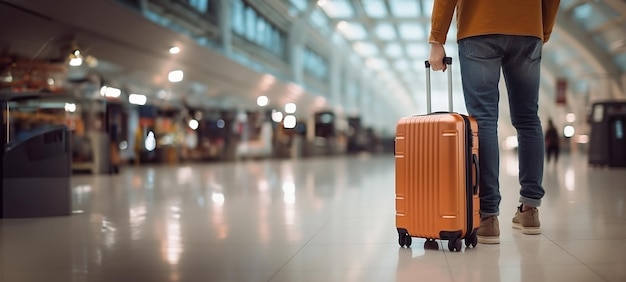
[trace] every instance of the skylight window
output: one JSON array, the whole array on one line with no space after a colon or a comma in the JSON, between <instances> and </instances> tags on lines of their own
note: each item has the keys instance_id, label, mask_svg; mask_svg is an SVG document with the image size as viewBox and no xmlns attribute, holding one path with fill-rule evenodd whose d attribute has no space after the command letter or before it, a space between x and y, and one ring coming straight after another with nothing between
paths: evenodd
<instances>
[{"instance_id":1,"label":"skylight window","mask_svg":"<svg viewBox=\"0 0 626 282\"><path fill-rule=\"evenodd\" d=\"M378 55L378 49L373 43L367 42L357 42L353 44L353 48L355 52L356 52L361 56L366 57L370 57L376 55Z\"/></svg>"},{"instance_id":2,"label":"skylight window","mask_svg":"<svg viewBox=\"0 0 626 282\"><path fill-rule=\"evenodd\" d=\"M337 25L337 29L349 40L362 40L367 38L367 33L365 29L362 24L354 22L348 23L349 22L342 21Z\"/></svg>"},{"instance_id":3,"label":"skylight window","mask_svg":"<svg viewBox=\"0 0 626 282\"><path fill-rule=\"evenodd\" d=\"M411 57L413 58L422 59L426 59L428 56L428 49L426 45L427 44L419 43L409 43L411 44L407 44L406 49L407 54Z\"/></svg>"},{"instance_id":4,"label":"skylight window","mask_svg":"<svg viewBox=\"0 0 626 282\"><path fill-rule=\"evenodd\" d=\"M323 2L322 8L327 15L332 18L350 18L354 16L354 12L352 7L348 0L334 0L330 1L328 0Z\"/></svg>"},{"instance_id":5,"label":"skylight window","mask_svg":"<svg viewBox=\"0 0 626 282\"><path fill-rule=\"evenodd\" d=\"M393 25L389 23L379 23L375 28L375 33L377 37L383 40L393 40L397 38L395 29Z\"/></svg>"},{"instance_id":6,"label":"skylight window","mask_svg":"<svg viewBox=\"0 0 626 282\"><path fill-rule=\"evenodd\" d=\"M420 40L425 38L425 36L423 28L420 24L416 23L403 23L398 25L400 35L403 39L408 40Z\"/></svg>"},{"instance_id":7,"label":"skylight window","mask_svg":"<svg viewBox=\"0 0 626 282\"><path fill-rule=\"evenodd\" d=\"M387 16L388 15L386 7L383 1L381 0L366 0L368 1L363 1L363 6L367 15L370 17L375 18L383 18Z\"/></svg>"},{"instance_id":8,"label":"skylight window","mask_svg":"<svg viewBox=\"0 0 626 282\"><path fill-rule=\"evenodd\" d=\"M306 10L307 6L307 1L305 0L290 0L291 6L301 12Z\"/></svg>"},{"instance_id":9,"label":"skylight window","mask_svg":"<svg viewBox=\"0 0 626 282\"><path fill-rule=\"evenodd\" d=\"M396 58L402 56L403 54L402 46L400 44L394 43L390 43L392 44L388 44L385 49L385 53L390 57L392 58Z\"/></svg>"},{"instance_id":10,"label":"skylight window","mask_svg":"<svg viewBox=\"0 0 626 282\"><path fill-rule=\"evenodd\" d=\"M417 1L401 0L392 0L390 2L391 12L397 17L408 17L417 18L419 15L419 10Z\"/></svg>"},{"instance_id":11,"label":"skylight window","mask_svg":"<svg viewBox=\"0 0 626 282\"><path fill-rule=\"evenodd\" d=\"M310 20L318 27L321 28L327 28L329 23L327 18L323 13L318 10L314 10L311 14Z\"/></svg>"},{"instance_id":12,"label":"skylight window","mask_svg":"<svg viewBox=\"0 0 626 282\"><path fill-rule=\"evenodd\" d=\"M378 58L369 58L368 60L367 58L366 65L371 68L379 70L388 68L388 63L384 59Z\"/></svg>"},{"instance_id":13,"label":"skylight window","mask_svg":"<svg viewBox=\"0 0 626 282\"><path fill-rule=\"evenodd\" d=\"M407 60L404 59L400 59L395 61L394 66L397 70L402 71L408 70L410 67L410 65Z\"/></svg>"},{"instance_id":14,"label":"skylight window","mask_svg":"<svg viewBox=\"0 0 626 282\"><path fill-rule=\"evenodd\" d=\"M427 16L427 15L429 16L431 15L434 3L434 0L422 0L422 15Z\"/></svg>"}]
</instances>

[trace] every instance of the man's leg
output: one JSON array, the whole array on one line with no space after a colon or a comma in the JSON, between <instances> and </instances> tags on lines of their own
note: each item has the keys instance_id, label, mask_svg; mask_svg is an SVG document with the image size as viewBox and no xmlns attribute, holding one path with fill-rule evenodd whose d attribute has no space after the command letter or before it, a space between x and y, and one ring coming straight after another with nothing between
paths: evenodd
<instances>
[{"instance_id":1,"label":"man's leg","mask_svg":"<svg viewBox=\"0 0 626 282\"><path fill-rule=\"evenodd\" d=\"M543 132L538 114L538 99L542 42L539 38L520 36L507 36L509 47L503 63L503 71L509 95L509 104L512 124L517 129L519 148L519 181L521 186L520 193L520 200L522 204L518 209L513 220L513 228L521 229L523 234L541 234L538 210L545 192L542 186L545 148Z\"/></svg>"},{"instance_id":2,"label":"man's leg","mask_svg":"<svg viewBox=\"0 0 626 282\"><path fill-rule=\"evenodd\" d=\"M499 150L497 130L499 93L498 86L500 75L502 53L499 43L501 39L501 35L491 35L487 36L480 36L463 39L459 42L459 56L463 88L467 110L478 122L479 130L480 193L481 218L499 215L499 206L501 199L499 187Z\"/></svg>"},{"instance_id":3,"label":"man's leg","mask_svg":"<svg viewBox=\"0 0 626 282\"><path fill-rule=\"evenodd\" d=\"M517 129L519 148L519 179L521 187L520 194L520 202L530 207L539 207L545 192L542 186L544 157L544 137L540 120L537 114L538 110L538 99L542 42L538 38L522 36L509 36L511 47L503 62L503 71L507 86L512 125Z\"/></svg>"}]
</instances>

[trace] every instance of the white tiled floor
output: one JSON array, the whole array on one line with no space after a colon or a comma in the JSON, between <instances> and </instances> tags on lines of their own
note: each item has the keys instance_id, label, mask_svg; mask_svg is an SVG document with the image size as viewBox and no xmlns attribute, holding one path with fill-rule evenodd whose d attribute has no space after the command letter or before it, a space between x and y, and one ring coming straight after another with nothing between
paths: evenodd
<instances>
[{"instance_id":1,"label":"white tiled floor","mask_svg":"<svg viewBox=\"0 0 626 282\"><path fill-rule=\"evenodd\" d=\"M304 159L292 161L278 160L125 168L119 176L74 176L72 180L74 209L84 211L67 217L20 219L0 219L1 246L0 281L4 281L338 281L626 281L626 170L593 170L588 168L583 154L564 155L558 166L546 168L544 184L548 193L540 210L543 234L534 236L523 235L511 228L510 220L517 204L516 157L505 152L502 163L501 245L482 245L453 254L441 245L440 250L424 250L422 239L414 238L410 250L398 247L394 218L394 165L392 156L364 156Z\"/></svg>"}]
</instances>

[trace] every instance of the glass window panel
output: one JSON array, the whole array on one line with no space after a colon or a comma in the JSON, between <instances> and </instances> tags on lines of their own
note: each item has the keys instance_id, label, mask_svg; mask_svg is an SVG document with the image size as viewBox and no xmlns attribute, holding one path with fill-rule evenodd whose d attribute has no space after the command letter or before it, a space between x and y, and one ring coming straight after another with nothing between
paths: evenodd
<instances>
[{"instance_id":1,"label":"glass window panel","mask_svg":"<svg viewBox=\"0 0 626 282\"><path fill-rule=\"evenodd\" d=\"M348 18L353 17L354 13L351 2L347 0L327 0L322 8L327 15L332 18Z\"/></svg>"},{"instance_id":2,"label":"glass window panel","mask_svg":"<svg viewBox=\"0 0 626 282\"><path fill-rule=\"evenodd\" d=\"M278 42L277 54L281 56L282 57L284 57L285 48L286 40L283 34L279 32L278 33L278 39L279 37L277 44Z\"/></svg>"},{"instance_id":3,"label":"glass window panel","mask_svg":"<svg viewBox=\"0 0 626 282\"><path fill-rule=\"evenodd\" d=\"M317 9L313 11L311 15L311 22L315 24L315 26L319 27L326 28L329 26L328 18L319 10L318 11Z\"/></svg>"},{"instance_id":4,"label":"glass window panel","mask_svg":"<svg viewBox=\"0 0 626 282\"><path fill-rule=\"evenodd\" d=\"M599 3L591 4L593 3L587 3L574 8L572 16L579 23L587 30L591 30L603 24L612 18L618 16L618 14L605 6L604 6L603 10Z\"/></svg>"},{"instance_id":5,"label":"glass window panel","mask_svg":"<svg viewBox=\"0 0 626 282\"><path fill-rule=\"evenodd\" d=\"M420 24L416 23L402 23L398 25L399 31L401 37L406 40L418 40L425 39L425 35L424 30Z\"/></svg>"},{"instance_id":6,"label":"glass window panel","mask_svg":"<svg viewBox=\"0 0 626 282\"><path fill-rule=\"evenodd\" d=\"M396 43L390 43L392 44L388 44L385 49L385 54L390 57L395 58L402 56L403 54L402 46L400 44Z\"/></svg>"},{"instance_id":7,"label":"glass window panel","mask_svg":"<svg viewBox=\"0 0 626 282\"><path fill-rule=\"evenodd\" d=\"M169 26L170 22L170 20L166 18L161 16L158 14L151 11L146 11L146 17L152 21L156 23L160 24L164 26Z\"/></svg>"},{"instance_id":8,"label":"glass window panel","mask_svg":"<svg viewBox=\"0 0 626 282\"><path fill-rule=\"evenodd\" d=\"M366 60L366 65L371 68L377 70L384 69L388 68L388 64L387 61L381 58L370 58ZM384 72L382 73L386 73L388 72Z\"/></svg>"},{"instance_id":9,"label":"glass window panel","mask_svg":"<svg viewBox=\"0 0 626 282\"><path fill-rule=\"evenodd\" d=\"M328 71L327 63L324 58L319 55L307 47L304 51L304 57L303 62L305 71L318 79L323 80L327 78L327 69Z\"/></svg>"},{"instance_id":10,"label":"glass window panel","mask_svg":"<svg viewBox=\"0 0 626 282\"><path fill-rule=\"evenodd\" d=\"M232 25L233 30L237 33L240 34L244 34L245 30L244 8L244 7L241 1L231 1Z\"/></svg>"},{"instance_id":11,"label":"glass window panel","mask_svg":"<svg viewBox=\"0 0 626 282\"><path fill-rule=\"evenodd\" d=\"M267 23L265 19L259 17L258 20L257 25L256 38L256 42L261 45L264 46L269 47L269 46L265 44L265 37L264 39L266 27Z\"/></svg>"},{"instance_id":12,"label":"glass window panel","mask_svg":"<svg viewBox=\"0 0 626 282\"><path fill-rule=\"evenodd\" d=\"M411 43L406 45L406 51L409 56L413 58L421 59L425 59L428 57L429 47L429 46L424 43ZM446 46L446 51L448 47L449 46Z\"/></svg>"},{"instance_id":13,"label":"glass window panel","mask_svg":"<svg viewBox=\"0 0 626 282\"><path fill-rule=\"evenodd\" d=\"M400 59L395 61L394 66L397 70L402 71L406 70L410 68L410 65L408 61L404 59Z\"/></svg>"},{"instance_id":14,"label":"glass window panel","mask_svg":"<svg viewBox=\"0 0 626 282\"><path fill-rule=\"evenodd\" d=\"M417 74L413 71L406 70L408 71L403 71L400 75L404 81L410 83L416 80ZM422 62L421 64L422 68L424 68L424 64ZM412 64L409 64L411 67L414 62L410 63Z\"/></svg>"},{"instance_id":15,"label":"glass window panel","mask_svg":"<svg viewBox=\"0 0 626 282\"><path fill-rule=\"evenodd\" d=\"M356 42L353 46L354 51L360 55L360 56L367 57L378 55L378 49L375 44L368 42Z\"/></svg>"},{"instance_id":16,"label":"glass window panel","mask_svg":"<svg viewBox=\"0 0 626 282\"><path fill-rule=\"evenodd\" d=\"M626 53L622 53L616 56L615 55L615 60L618 65L621 69L622 71L626 71Z\"/></svg>"},{"instance_id":17,"label":"glass window panel","mask_svg":"<svg viewBox=\"0 0 626 282\"><path fill-rule=\"evenodd\" d=\"M302 11L306 10L307 6L307 0L289 0L289 3L290 1L292 7L296 8L298 11Z\"/></svg>"},{"instance_id":18,"label":"glass window panel","mask_svg":"<svg viewBox=\"0 0 626 282\"><path fill-rule=\"evenodd\" d=\"M414 18L418 17L420 12L419 9L418 4L416 0L393 0L389 1L392 14L398 17L410 17Z\"/></svg>"},{"instance_id":19,"label":"glass window panel","mask_svg":"<svg viewBox=\"0 0 626 282\"><path fill-rule=\"evenodd\" d=\"M206 13L208 9L208 0L189 0L189 3L193 8L202 13Z\"/></svg>"},{"instance_id":20,"label":"glass window panel","mask_svg":"<svg viewBox=\"0 0 626 282\"><path fill-rule=\"evenodd\" d=\"M425 69L425 65L424 61L426 60L416 60L414 61L413 61L412 65L415 70L421 70Z\"/></svg>"},{"instance_id":21,"label":"glass window panel","mask_svg":"<svg viewBox=\"0 0 626 282\"><path fill-rule=\"evenodd\" d=\"M266 28L265 35L266 45L270 47L270 50L273 50L275 45L276 45L272 39L272 34L274 29L276 29L271 25Z\"/></svg>"},{"instance_id":22,"label":"glass window panel","mask_svg":"<svg viewBox=\"0 0 626 282\"><path fill-rule=\"evenodd\" d=\"M365 11L368 16L374 18L383 18L387 16L387 9L383 1L381 0L367 0L362 2Z\"/></svg>"},{"instance_id":23,"label":"glass window panel","mask_svg":"<svg viewBox=\"0 0 626 282\"><path fill-rule=\"evenodd\" d=\"M447 36L447 40L452 42L455 41L456 41L457 36L457 32L456 23L457 22L453 21L449 28ZM428 29L425 34L429 34L430 30ZM426 28L431 28L429 27L428 27Z\"/></svg>"},{"instance_id":24,"label":"glass window panel","mask_svg":"<svg viewBox=\"0 0 626 282\"><path fill-rule=\"evenodd\" d=\"M434 0L422 0L422 15L426 16L430 16L432 13L433 6L434 4Z\"/></svg>"},{"instance_id":25,"label":"glass window panel","mask_svg":"<svg viewBox=\"0 0 626 282\"><path fill-rule=\"evenodd\" d=\"M392 40L396 39L396 32L394 26L390 23L378 23L380 24L376 25L375 30L374 30L377 37L383 40Z\"/></svg>"},{"instance_id":26,"label":"glass window panel","mask_svg":"<svg viewBox=\"0 0 626 282\"><path fill-rule=\"evenodd\" d=\"M245 34L247 39L252 40L254 39L254 35L256 30L256 13L251 7L247 7L245 8L246 12L246 32Z\"/></svg>"},{"instance_id":27,"label":"glass window panel","mask_svg":"<svg viewBox=\"0 0 626 282\"><path fill-rule=\"evenodd\" d=\"M366 38L367 37L367 33L365 29L362 24L354 22L349 23L347 22L340 22L338 26L339 31L349 40L362 40Z\"/></svg>"}]
</instances>

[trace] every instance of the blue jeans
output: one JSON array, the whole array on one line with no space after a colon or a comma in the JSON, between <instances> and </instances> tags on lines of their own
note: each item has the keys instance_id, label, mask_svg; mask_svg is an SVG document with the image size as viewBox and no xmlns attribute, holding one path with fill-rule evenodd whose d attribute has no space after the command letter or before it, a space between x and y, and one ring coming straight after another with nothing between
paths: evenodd
<instances>
[{"instance_id":1,"label":"blue jeans","mask_svg":"<svg viewBox=\"0 0 626 282\"><path fill-rule=\"evenodd\" d=\"M520 202L526 206L539 207L545 192L542 185L544 158L544 146L543 133L540 120L537 114L541 55L543 43L539 38L527 36L497 35L486 35L466 38L459 41L459 57L465 101L468 113L477 120L479 128L480 190L481 218L498 215L501 198L499 180L498 112L499 92L498 86L501 70L504 75L509 101L511 123L517 129L519 165Z\"/></svg>"}]
</instances>

